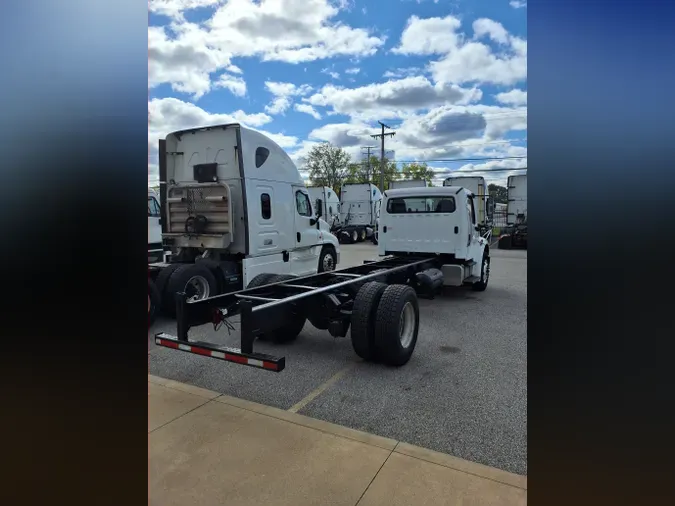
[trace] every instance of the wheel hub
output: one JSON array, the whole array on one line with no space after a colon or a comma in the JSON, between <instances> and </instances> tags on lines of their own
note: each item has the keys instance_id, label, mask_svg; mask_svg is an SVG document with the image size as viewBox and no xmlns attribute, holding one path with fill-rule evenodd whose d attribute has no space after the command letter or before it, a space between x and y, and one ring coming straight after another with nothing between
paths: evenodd
<instances>
[{"instance_id":1,"label":"wheel hub","mask_svg":"<svg viewBox=\"0 0 675 506\"><path fill-rule=\"evenodd\" d=\"M203 276L197 275L190 278L187 282L185 288L185 292L188 296L188 300L191 301L201 300L209 297L210 293L210 287L208 281Z\"/></svg>"},{"instance_id":2,"label":"wheel hub","mask_svg":"<svg viewBox=\"0 0 675 506\"><path fill-rule=\"evenodd\" d=\"M400 319L399 326L399 338L402 346L405 348L409 347L413 338L415 322L415 318L414 309L412 303L407 302L403 308Z\"/></svg>"}]
</instances>

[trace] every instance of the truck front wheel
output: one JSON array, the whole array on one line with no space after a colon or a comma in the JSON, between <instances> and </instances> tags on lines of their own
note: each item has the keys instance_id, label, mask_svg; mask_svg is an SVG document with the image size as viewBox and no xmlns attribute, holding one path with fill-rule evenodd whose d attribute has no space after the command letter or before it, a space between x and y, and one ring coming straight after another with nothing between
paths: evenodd
<instances>
[{"instance_id":1,"label":"truck front wheel","mask_svg":"<svg viewBox=\"0 0 675 506\"><path fill-rule=\"evenodd\" d=\"M490 267L490 258L486 251L483 256L482 261L481 268L480 281L473 283L472 288L476 291L485 291L487 287L489 279Z\"/></svg>"},{"instance_id":2,"label":"truck front wheel","mask_svg":"<svg viewBox=\"0 0 675 506\"><path fill-rule=\"evenodd\" d=\"M333 248L328 246L324 246L321 251L319 259L318 268L317 272L327 272L335 270L337 262L337 256Z\"/></svg>"}]
</instances>

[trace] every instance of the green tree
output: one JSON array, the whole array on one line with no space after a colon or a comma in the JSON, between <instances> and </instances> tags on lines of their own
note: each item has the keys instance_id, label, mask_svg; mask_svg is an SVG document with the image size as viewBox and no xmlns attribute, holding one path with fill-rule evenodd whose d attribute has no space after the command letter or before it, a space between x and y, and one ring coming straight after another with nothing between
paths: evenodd
<instances>
[{"instance_id":1,"label":"green tree","mask_svg":"<svg viewBox=\"0 0 675 506\"><path fill-rule=\"evenodd\" d=\"M313 146L303 163L304 169L309 172L309 178L312 185L329 187L337 192L349 173L350 157L348 153L341 148L328 143L323 143Z\"/></svg>"},{"instance_id":2,"label":"green tree","mask_svg":"<svg viewBox=\"0 0 675 506\"><path fill-rule=\"evenodd\" d=\"M435 175L434 171L425 163L412 163L403 164L401 172L405 180L411 180L418 179L426 181L427 185L432 186L432 182Z\"/></svg>"},{"instance_id":3,"label":"green tree","mask_svg":"<svg viewBox=\"0 0 675 506\"><path fill-rule=\"evenodd\" d=\"M494 184L488 184L488 191L489 195L493 198L495 203L500 203L505 204L508 202L507 189L506 187Z\"/></svg>"}]
</instances>

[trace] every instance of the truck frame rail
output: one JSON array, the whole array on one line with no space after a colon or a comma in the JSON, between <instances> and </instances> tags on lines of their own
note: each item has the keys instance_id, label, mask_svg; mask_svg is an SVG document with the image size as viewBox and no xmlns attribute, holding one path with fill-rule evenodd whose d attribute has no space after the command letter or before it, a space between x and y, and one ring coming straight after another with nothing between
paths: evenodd
<instances>
[{"instance_id":1,"label":"truck frame rail","mask_svg":"<svg viewBox=\"0 0 675 506\"><path fill-rule=\"evenodd\" d=\"M423 256L404 255L387 257L376 261L367 261L358 266L300 277L294 277L196 301L188 301L184 293L177 294L176 309L177 336L173 336L163 332L155 335L155 345L280 373L285 367L285 358L254 352L253 345L256 337L267 335L293 324L293 318L302 313L313 324L317 321L335 337L345 337L350 324L351 311L354 300L361 286L370 281L407 284L414 283L416 273L436 266L436 256ZM229 320L236 316L240 316L240 334L241 344L239 349L189 339L188 332L193 327L211 323L216 330L224 325L229 329L234 328Z\"/></svg>"}]
</instances>

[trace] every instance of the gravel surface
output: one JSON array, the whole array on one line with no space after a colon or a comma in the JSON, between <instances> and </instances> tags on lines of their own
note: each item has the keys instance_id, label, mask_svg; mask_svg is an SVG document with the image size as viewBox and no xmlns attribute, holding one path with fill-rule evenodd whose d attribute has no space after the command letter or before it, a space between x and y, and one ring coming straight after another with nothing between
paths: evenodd
<instances>
[{"instance_id":1,"label":"gravel surface","mask_svg":"<svg viewBox=\"0 0 675 506\"><path fill-rule=\"evenodd\" d=\"M349 339L334 339L327 332L317 330L308 323L295 344L280 346L256 341L255 351L286 356L286 369L279 375L150 345L150 373L287 410L337 373L349 367L343 376L300 410L301 414L399 440L520 474L527 474L526 414L527 410L526 372L527 368L527 251L502 251L494 249L492 253L491 277L488 289L482 293L463 288L447 288L444 294L434 300L420 300L420 328L417 346L409 363L401 368L392 368L363 362L354 354ZM376 248L368 243L342 246L341 267L360 264L364 259L376 258ZM228 336L226 329L215 332L209 325L190 330L191 339L208 340L239 347L238 330ZM175 333L175 322L161 319L152 329L152 334L161 331Z\"/></svg>"}]
</instances>

